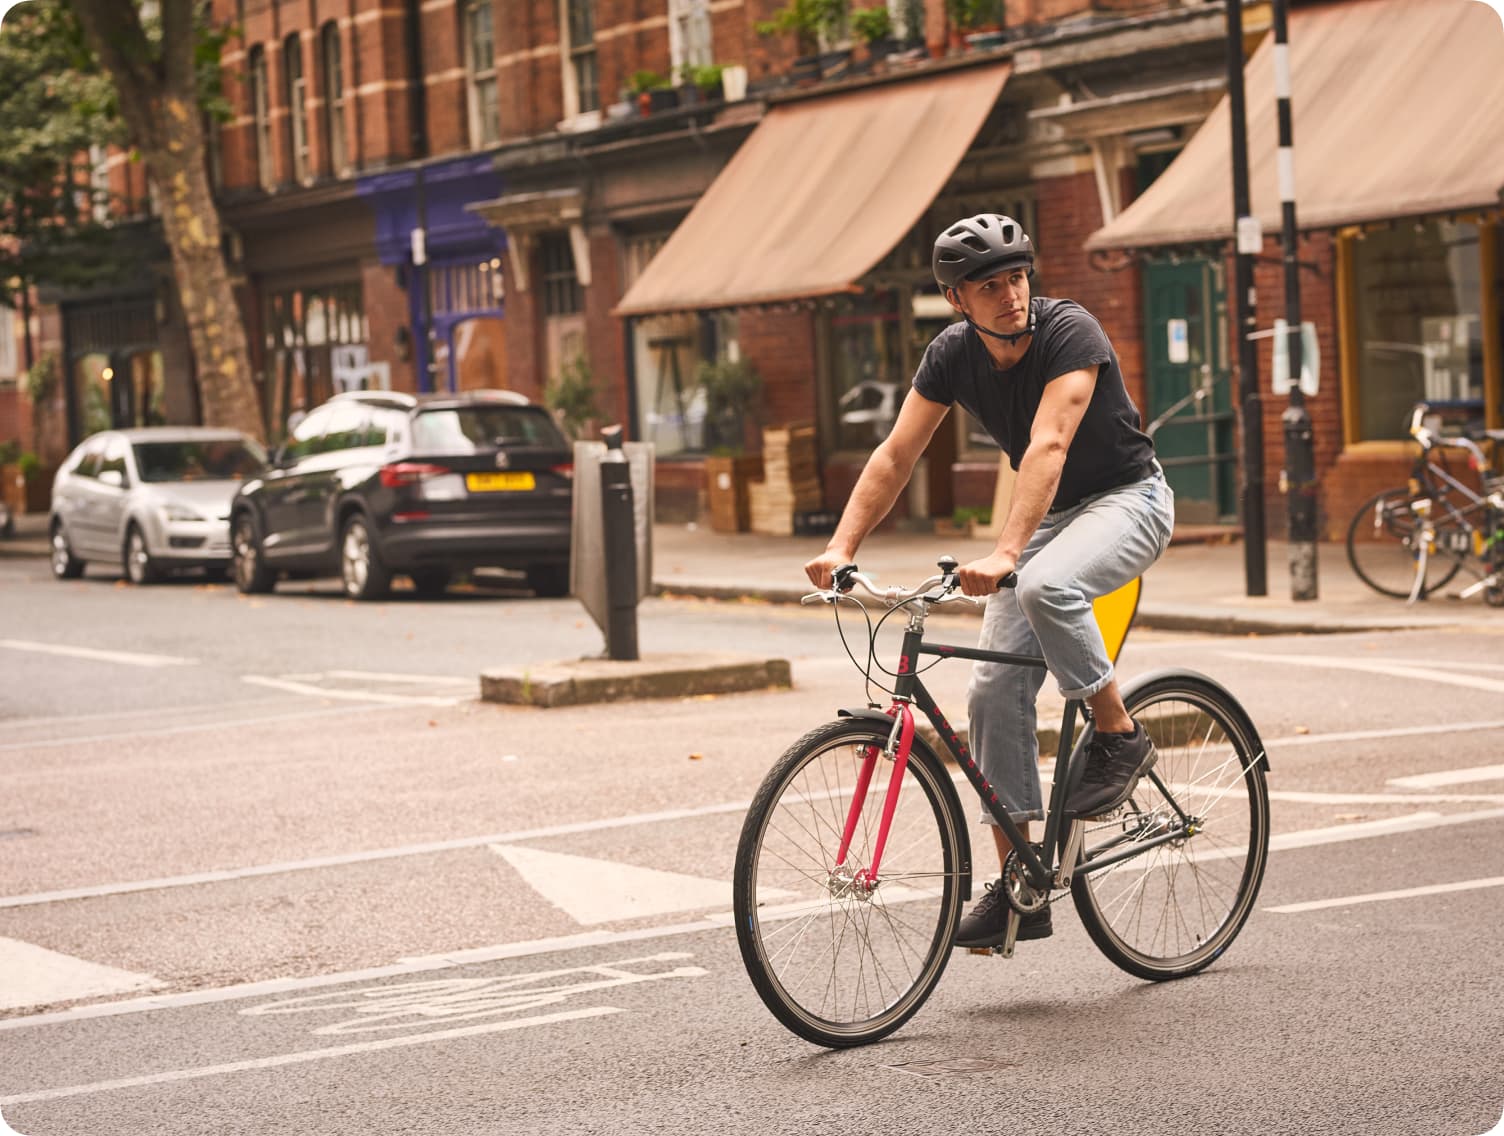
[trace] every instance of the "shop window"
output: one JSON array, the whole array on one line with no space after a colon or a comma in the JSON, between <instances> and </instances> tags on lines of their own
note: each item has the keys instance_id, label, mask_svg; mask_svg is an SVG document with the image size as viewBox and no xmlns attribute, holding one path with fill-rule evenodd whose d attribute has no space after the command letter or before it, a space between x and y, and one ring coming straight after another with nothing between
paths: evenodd
<instances>
[{"instance_id":1,"label":"shop window","mask_svg":"<svg viewBox=\"0 0 1504 1136\"><path fill-rule=\"evenodd\" d=\"M323 25L320 34L320 52L322 63L324 90L323 118L330 173L337 175L344 173L348 165L345 130L345 96L341 45L338 25L332 20Z\"/></svg>"},{"instance_id":2,"label":"shop window","mask_svg":"<svg viewBox=\"0 0 1504 1136\"><path fill-rule=\"evenodd\" d=\"M565 72L566 114L582 114L600 109L600 103L593 12L593 0L564 0L567 42L568 47Z\"/></svg>"},{"instance_id":3,"label":"shop window","mask_svg":"<svg viewBox=\"0 0 1504 1136\"><path fill-rule=\"evenodd\" d=\"M1481 415L1484 373L1481 321L1481 263L1478 227L1472 223L1435 220L1370 231L1354 242L1353 254L1358 351L1359 440L1404 439L1410 411L1416 401L1475 402Z\"/></svg>"},{"instance_id":4,"label":"shop window","mask_svg":"<svg viewBox=\"0 0 1504 1136\"><path fill-rule=\"evenodd\" d=\"M251 48L249 59L253 128L258 183L268 190L274 183L270 119L270 97L266 56L264 46L258 45Z\"/></svg>"},{"instance_id":5,"label":"shop window","mask_svg":"<svg viewBox=\"0 0 1504 1136\"><path fill-rule=\"evenodd\" d=\"M582 311L582 293L576 271L570 239L567 233L553 232L543 236L540 242L543 267L542 279L545 314L549 316L569 315Z\"/></svg>"},{"instance_id":6,"label":"shop window","mask_svg":"<svg viewBox=\"0 0 1504 1136\"><path fill-rule=\"evenodd\" d=\"M284 96L289 115L288 146L289 167L294 181L300 183L307 181L309 155L306 116L306 86L299 33L293 33L284 40Z\"/></svg>"},{"instance_id":7,"label":"shop window","mask_svg":"<svg viewBox=\"0 0 1504 1136\"><path fill-rule=\"evenodd\" d=\"M470 137L472 145L478 147L494 144L500 139L500 130L492 0L468 0L463 9L463 35L466 65L467 95Z\"/></svg>"},{"instance_id":8,"label":"shop window","mask_svg":"<svg viewBox=\"0 0 1504 1136\"><path fill-rule=\"evenodd\" d=\"M669 9L670 43L671 60L675 76L682 76L685 68L708 65L713 62L709 0L670 0Z\"/></svg>"},{"instance_id":9,"label":"shop window","mask_svg":"<svg viewBox=\"0 0 1504 1136\"><path fill-rule=\"evenodd\" d=\"M350 283L317 288L287 290L272 293L265 298L265 342L271 388L265 400L272 432L280 436L289 417L327 401L335 393L334 372L334 349L367 345L369 334L360 284Z\"/></svg>"},{"instance_id":10,"label":"shop window","mask_svg":"<svg viewBox=\"0 0 1504 1136\"><path fill-rule=\"evenodd\" d=\"M835 449L868 452L889 435L908 387L910 376L904 374L897 292L883 289L845 303L829 317L835 401Z\"/></svg>"}]
</instances>

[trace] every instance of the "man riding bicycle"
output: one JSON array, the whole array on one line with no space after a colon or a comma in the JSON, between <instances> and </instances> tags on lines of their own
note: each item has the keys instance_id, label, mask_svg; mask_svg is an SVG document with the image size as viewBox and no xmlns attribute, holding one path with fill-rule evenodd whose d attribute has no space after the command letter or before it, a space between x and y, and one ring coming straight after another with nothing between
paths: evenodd
<instances>
[{"instance_id":1,"label":"man riding bicycle","mask_svg":"<svg viewBox=\"0 0 1504 1136\"><path fill-rule=\"evenodd\" d=\"M1173 525L1173 496L1125 387L1119 362L1102 325L1074 301L1030 297L1035 250L1018 222L998 214L981 214L952 224L935 241L931 266L947 301L966 318L942 331L928 346L890 435L872 452L826 551L804 566L816 588L830 588L835 567L854 561L862 540L887 515L950 406L958 402L985 427L1018 471L1011 502L992 553L957 570L965 594L989 597L979 643L986 650L1044 657L1064 696L1086 701L1096 727L1080 782L1067 796L1066 811L1079 818L1104 814L1125 802L1156 756L1152 741L1126 711L1090 602L1142 574L1167 548ZM1045 676L1036 668L978 662L968 692L971 744L984 774L1027 840L1030 821L1044 817L1038 773L1035 702ZM986 948L1005 941L1009 908L999 880L961 921L954 944ZM1020 922L1017 939L1041 939L1053 933L1048 905ZM1002 865L1012 848L984 810ZM998 591L999 582L1016 570L1017 587Z\"/></svg>"}]
</instances>

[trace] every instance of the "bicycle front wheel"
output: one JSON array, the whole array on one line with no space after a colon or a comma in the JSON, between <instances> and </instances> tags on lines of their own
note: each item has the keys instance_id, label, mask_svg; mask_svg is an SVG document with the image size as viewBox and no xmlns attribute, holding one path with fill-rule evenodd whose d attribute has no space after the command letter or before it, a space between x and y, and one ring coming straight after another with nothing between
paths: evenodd
<instances>
[{"instance_id":1,"label":"bicycle front wheel","mask_svg":"<svg viewBox=\"0 0 1504 1136\"><path fill-rule=\"evenodd\" d=\"M745 820L735 863L734 904L738 940L746 969L759 995L778 1020L799 1036L822 1046L845 1047L873 1042L896 1030L918 1010L941 976L949 958L962 900L961 880L969 853L952 783L934 752L916 736L905 770L875 886L868 886L859 873L870 865L893 765L880 754L889 734L880 722L852 718L824 725L797 741L778 761L759 790ZM878 752L847 857L838 865L837 855L868 747Z\"/></svg>"},{"instance_id":2,"label":"bicycle front wheel","mask_svg":"<svg viewBox=\"0 0 1504 1136\"><path fill-rule=\"evenodd\" d=\"M1260 885L1267 857L1270 821L1262 746L1244 711L1220 686L1192 672L1172 672L1149 679L1125 695L1126 708L1151 736L1159 755L1150 775L1142 777L1128 802L1108 819L1088 823L1082 862L1072 880L1073 901L1093 941L1115 965L1143 979L1164 980L1186 976L1206 967L1224 952L1246 921ZM1093 871L1092 864L1115 860Z\"/></svg>"},{"instance_id":3,"label":"bicycle front wheel","mask_svg":"<svg viewBox=\"0 0 1504 1136\"><path fill-rule=\"evenodd\" d=\"M1417 599L1444 587L1461 568L1461 559L1449 550L1451 542L1438 536L1435 548L1420 548L1420 521L1412 506L1413 496L1405 489L1396 488L1379 493L1367 501L1355 514L1348 528L1346 546L1348 561L1358 577L1378 593L1399 598L1409 598L1414 591L1424 552L1424 578ZM1436 516L1437 530L1443 535L1448 526L1444 517Z\"/></svg>"}]
</instances>

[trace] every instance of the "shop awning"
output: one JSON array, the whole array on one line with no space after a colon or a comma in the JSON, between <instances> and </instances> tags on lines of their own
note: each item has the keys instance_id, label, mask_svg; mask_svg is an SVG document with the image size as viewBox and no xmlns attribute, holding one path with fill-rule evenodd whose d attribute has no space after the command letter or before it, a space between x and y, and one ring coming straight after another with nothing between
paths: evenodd
<instances>
[{"instance_id":1,"label":"shop awning","mask_svg":"<svg viewBox=\"0 0 1504 1136\"><path fill-rule=\"evenodd\" d=\"M617 314L636 315L776 302L848 291L906 235L947 182L995 104L1011 68L1003 63L776 106L766 115L622 299Z\"/></svg>"},{"instance_id":2,"label":"shop awning","mask_svg":"<svg viewBox=\"0 0 1504 1136\"><path fill-rule=\"evenodd\" d=\"M1498 206L1504 177L1504 34L1497 13L1475 0L1352 0L1292 12L1289 24L1297 217L1302 230ZM1088 238L1087 249L1183 244L1230 238L1233 229L1229 111L1224 98L1169 168L1121 215ZM1277 128L1272 36L1259 47L1245 69L1252 209L1268 233L1279 231Z\"/></svg>"}]
</instances>

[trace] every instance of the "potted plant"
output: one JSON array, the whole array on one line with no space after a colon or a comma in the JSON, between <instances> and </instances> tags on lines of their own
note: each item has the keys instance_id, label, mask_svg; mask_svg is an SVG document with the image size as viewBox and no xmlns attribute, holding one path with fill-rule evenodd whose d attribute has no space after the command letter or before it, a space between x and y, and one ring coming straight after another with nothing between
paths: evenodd
<instances>
[{"instance_id":1,"label":"potted plant","mask_svg":"<svg viewBox=\"0 0 1504 1136\"><path fill-rule=\"evenodd\" d=\"M865 44L869 58L874 61L884 59L895 50L896 44L893 35L893 23L885 3L873 7L855 10L851 15L851 27L856 36Z\"/></svg>"},{"instance_id":2,"label":"potted plant","mask_svg":"<svg viewBox=\"0 0 1504 1136\"><path fill-rule=\"evenodd\" d=\"M708 454L705 465L712 529L727 532L745 531L751 525L747 486L762 474L762 462L760 456L744 454L747 431L754 424L755 412L762 390L761 379L745 359L703 361L697 369L696 380L703 395L705 409L704 444Z\"/></svg>"},{"instance_id":3,"label":"potted plant","mask_svg":"<svg viewBox=\"0 0 1504 1136\"><path fill-rule=\"evenodd\" d=\"M688 88L694 90L701 102L710 102L719 101L723 98L722 83L724 69L722 65L712 63L703 65L687 65L681 68L681 77L687 81Z\"/></svg>"},{"instance_id":4,"label":"potted plant","mask_svg":"<svg viewBox=\"0 0 1504 1136\"><path fill-rule=\"evenodd\" d=\"M644 115L657 111L672 109L678 105L678 94L666 77L655 71L644 69L633 72L628 84L628 91L636 97L640 111Z\"/></svg>"},{"instance_id":5,"label":"potted plant","mask_svg":"<svg viewBox=\"0 0 1504 1136\"><path fill-rule=\"evenodd\" d=\"M785 6L777 11L770 20L756 22L753 29L761 35L793 34L798 54L791 68L790 77L796 82L808 82L820 78L825 61L821 54L822 41L826 44L833 42L840 32L847 10L848 0L788 0Z\"/></svg>"},{"instance_id":6,"label":"potted plant","mask_svg":"<svg viewBox=\"0 0 1504 1136\"><path fill-rule=\"evenodd\" d=\"M972 46L978 46L973 41L985 35L996 35L996 42L1002 42L1004 37L1000 30L1000 0L945 0L945 7L951 26L951 46L958 49L965 43Z\"/></svg>"},{"instance_id":7,"label":"potted plant","mask_svg":"<svg viewBox=\"0 0 1504 1136\"><path fill-rule=\"evenodd\" d=\"M602 415L596 401L597 392L590 363L584 354L580 352L564 364L557 375L548 384L544 393L544 403L553 413L561 428L572 441L586 436L592 425L601 419Z\"/></svg>"}]
</instances>

